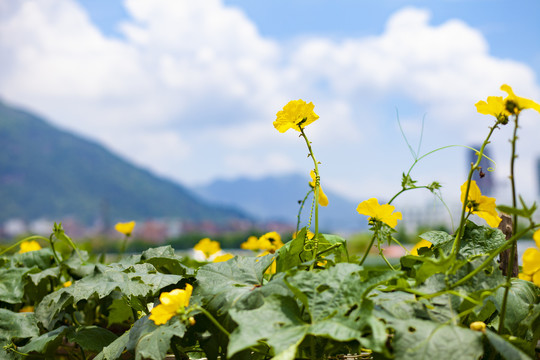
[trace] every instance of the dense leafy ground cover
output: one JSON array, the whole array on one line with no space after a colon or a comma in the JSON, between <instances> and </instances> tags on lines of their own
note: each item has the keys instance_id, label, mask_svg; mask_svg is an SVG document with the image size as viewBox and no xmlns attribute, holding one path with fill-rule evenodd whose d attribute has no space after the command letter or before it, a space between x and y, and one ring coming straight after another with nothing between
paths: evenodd
<instances>
[{"instance_id":1,"label":"dense leafy ground cover","mask_svg":"<svg viewBox=\"0 0 540 360\"><path fill-rule=\"evenodd\" d=\"M357 212L368 216L372 234L370 248L377 247L388 268L369 268L365 262L367 255L352 258L347 252L346 240L337 235L318 233L318 207L329 203L321 188L318 165L303 128L318 119L312 105L297 99L286 105L274 124L279 131L298 130L305 141L314 164L308 195L313 194L309 223L284 242L276 232L250 238L241 247L254 251L253 256L235 256L221 252L218 242L203 238L194 248L199 257L178 256L170 246L153 248L107 263L90 253L80 250L59 225L55 225L49 238L32 236L0 252L0 358L5 359L41 358L100 359L162 359L173 353L177 359L199 358L218 359L326 359L354 353L379 359L538 359L537 345L540 335L540 250L532 248L525 252L519 278L513 272L516 241L530 231L540 249L540 225L532 220L537 205L518 204L515 192L513 205L496 207L494 199L483 196L472 178L494 129L514 120L517 132L519 112L530 107L540 112L540 106L530 100L517 97L508 86L503 86L509 97L491 97L477 104L478 111L495 116L495 121L462 188L462 214L454 234L431 230L420 235L423 240L396 265L386 260L380 246L387 242L397 242L394 228L402 216L390 203L381 205L373 198L358 204ZM401 192L422 188L438 194L439 183L420 186L410 177L412 167L403 177ZM498 229L501 219L496 209L511 215L515 226L504 233ZM136 224L126 223L116 226L128 238ZM496 259L507 249L509 264L500 265ZM480 216L488 225L477 225L468 218L473 214ZM58 251L60 243L70 245L71 252ZM512 154L514 160L517 136L514 131ZM518 219L527 224L518 227Z\"/></svg>"}]
</instances>

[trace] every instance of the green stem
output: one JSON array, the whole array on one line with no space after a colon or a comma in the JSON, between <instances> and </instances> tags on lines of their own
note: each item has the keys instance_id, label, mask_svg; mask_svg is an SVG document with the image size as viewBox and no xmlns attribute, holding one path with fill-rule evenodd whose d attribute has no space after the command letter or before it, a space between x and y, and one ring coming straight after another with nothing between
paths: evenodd
<instances>
[{"instance_id":1,"label":"green stem","mask_svg":"<svg viewBox=\"0 0 540 360\"><path fill-rule=\"evenodd\" d=\"M465 193L462 195L463 199L463 204L460 219L459 225L454 241L452 248L451 254L455 256L460 247L461 238L462 238L466 219L465 214L467 209L468 201L468 197L473 174L478 169L481 160L483 156L484 150L486 146L489 142L489 140L494 131L494 130L498 128L498 122L492 126L478 153L478 158L476 163L472 164L467 179L467 184Z\"/></svg>"},{"instance_id":2,"label":"green stem","mask_svg":"<svg viewBox=\"0 0 540 360\"><path fill-rule=\"evenodd\" d=\"M318 163L313 153L312 149L311 144L306 135L303 128L299 125L299 130L306 143L309 153L312 159L314 164L315 182L314 190L315 196L315 216L314 235L313 239L314 239L313 260L316 260L318 249L319 242L318 237L319 230L318 227L319 224L318 219L318 214L320 190L320 177L318 167ZM314 267L315 261L310 268L311 271Z\"/></svg>"},{"instance_id":3,"label":"green stem","mask_svg":"<svg viewBox=\"0 0 540 360\"><path fill-rule=\"evenodd\" d=\"M498 333L502 334L504 330L504 325L506 313L509 290L510 290L514 264L514 259L516 255L517 241L516 237L511 244L510 258L508 264L506 278L506 286L501 307L501 311L499 324ZM517 201L514 169L515 161L517 157L516 152L517 132L518 128L519 112L515 116L515 125L511 142L512 147L511 148L510 177L512 196L512 205L514 209L517 207ZM513 222L512 227L512 234L515 235L518 228L518 218L517 214L513 214L512 218Z\"/></svg>"},{"instance_id":4,"label":"green stem","mask_svg":"<svg viewBox=\"0 0 540 360\"><path fill-rule=\"evenodd\" d=\"M368 246L362 258L359 263L360 267L363 264L369 253L374 243L376 237L376 233L374 233Z\"/></svg>"},{"instance_id":5,"label":"green stem","mask_svg":"<svg viewBox=\"0 0 540 360\"><path fill-rule=\"evenodd\" d=\"M298 212L297 219L296 234L298 234L300 224L301 220L301 213L306 202L309 196L313 191L313 189L311 189L306 195L302 201L301 200L300 208Z\"/></svg>"},{"instance_id":6,"label":"green stem","mask_svg":"<svg viewBox=\"0 0 540 360\"><path fill-rule=\"evenodd\" d=\"M317 254L317 258L318 258L323 254L329 252L338 247L342 245L341 243L336 243L338 244L335 244L328 248L318 253Z\"/></svg>"},{"instance_id":7,"label":"green stem","mask_svg":"<svg viewBox=\"0 0 540 360\"><path fill-rule=\"evenodd\" d=\"M217 328L227 336L227 338L230 338L230 333L213 317L207 310L202 307L198 306L194 307L194 308L201 311Z\"/></svg>"},{"instance_id":8,"label":"green stem","mask_svg":"<svg viewBox=\"0 0 540 360\"><path fill-rule=\"evenodd\" d=\"M517 234L513 236L507 241L502 245L490 254L483 263L465 276L456 282L450 285L450 288L454 288L464 283L469 280L482 270L487 266L490 265L494 258L497 257L500 253L508 248L518 239L525 235L529 231L535 228L535 226L529 226L529 227L521 231Z\"/></svg>"}]
</instances>

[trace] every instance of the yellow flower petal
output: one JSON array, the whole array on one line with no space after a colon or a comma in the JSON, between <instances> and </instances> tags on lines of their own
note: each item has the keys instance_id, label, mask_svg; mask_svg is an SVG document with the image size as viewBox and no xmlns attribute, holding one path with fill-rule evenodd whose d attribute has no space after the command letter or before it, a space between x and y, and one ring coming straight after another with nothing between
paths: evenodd
<instances>
[{"instance_id":1,"label":"yellow flower petal","mask_svg":"<svg viewBox=\"0 0 540 360\"><path fill-rule=\"evenodd\" d=\"M204 254L207 259L212 255L216 253L221 250L221 248L219 242L210 240L209 238L203 238L194 246L194 250L200 251L204 253Z\"/></svg>"},{"instance_id":2,"label":"yellow flower petal","mask_svg":"<svg viewBox=\"0 0 540 360\"><path fill-rule=\"evenodd\" d=\"M115 230L127 236L130 236L136 224L135 221L130 221L132 222L120 223L120 222L115 225Z\"/></svg>"},{"instance_id":3,"label":"yellow flower petal","mask_svg":"<svg viewBox=\"0 0 540 360\"><path fill-rule=\"evenodd\" d=\"M539 229L533 234L533 238L535 242L537 247L540 249L540 229Z\"/></svg>"},{"instance_id":4,"label":"yellow flower petal","mask_svg":"<svg viewBox=\"0 0 540 360\"><path fill-rule=\"evenodd\" d=\"M518 276L519 279L528 281L532 281L532 277L533 276L529 275L523 273L519 273Z\"/></svg>"},{"instance_id":5,"label":"yellow flower petal","mask_svg":"<svg viewBox=\"0 0 540 360\"><path fill-rule=\"evenodd\" d=\"M535 273L540 271L540 250L533 248L529 248L524 251L522 258L523 264L522 270L524 274L531 275Z\"/></svg>"},{"instance_id":6,"label":"yellow flower petal","mask_svg":"<svg viewBox=\"0 0 540 360\"><path fill-rule=\"evenodd\" d=\"M534 273L532 277L532 282L539 287L540 287L540 271L538 271Z\"/></svg>"},{"instance_id":7,"label":"yellow flower petal","mask_svg":"<svg viewBox=\"0 0 540 360\"><path fill-rule=\"evenodd\" d=\"M240 245L242 249L250 250L254 250L255 251L259 250L258 239L256 236L249 236L247 240L243 243Z\"/></svg>"},{"instance_id":8,"label":"yellow flower petal","mask_svg":"<svg viewBox=\"0 0 540 360\"><path fill-rule=\"evenodd\" d=\"M273 253L284 245L281 239L281 236L276 232L268 232L260 237L258 241L259 246L258 244L260 250L271 251L269 252Z\"/></svg>"},{"instance_id":9,"label":"yellow flower petal","mask_svg":"<svg viewBox=\"0 0 540 360\"><path fill-rule=\"evenodd\" d=\"M465 195L467 187L467 181L461 187L461 202L467 206L468 211L486 220L487 224L492 227L497 227L502 220L497 213L496 208L495 200L496 199L481 195L481 192L478 186L474 180L471 180L467 201L465 199Z\"/></svg>"},{"instance_id":10,"label":"yellow flower petal","mask_svg":"<svg viewBox=\"0 0 540 360\"><path fill-rule=\"evenodd\" d=\"M63 283L63 287L70 287L72 285L72 281L67 281Z\"/></svg>"},{"instance_id":11,"label":"yellow flower petal","mask_svg":"<svg viewBox=\"0 0 540 360\"><path fill-rule=\"evenodd\" d=\"M23 253L40 250L42 248L41 247L37 241L31 240L30 241L26 241L20 244L20 248L19 253Z\"/></svg>"},{"instance_id":12,"label":"yellow flower petal","mask_svg":"<svg viewBox=\"0 0 540 360\"><path fill-rule=\"evenodd\" d=\"M526 109L533 109L540 113L540 105L532 100L516 96L512 89L509 85L505 84L501 86L501 90L502 90L508 93L508 95L505 99L505 103L512 101L517 107L519 111Z\"/></svg>"},{"instance_id":13,"label":"yellow flower petal","mask_svg":"<svg viewBox=\"0 0 540 360\"><path fill-rule=\"evenodd\" d=\"M19 313L30 312L34 312L34 306L26 306L22 307L19 311Z\"/></svg>"},{"instance_id":14,"label":"yellow flower petal","mask_svg":"<svg viewBox=\"0 0 540 360\"><path fill-rule=\"evenodd\" d=\"M418 256L418 251L420 248L427 247L431 247L432 245L432 243L424 239L421 239L420 241L416 243L412 249L410 250L410 254L413 255Z\"/></svg>"},{"instance_id":15,"label":"yellow flower petal","mask_svg":"<svg viewBox=\"0 0 540 360\"><path fill-rule=\"evenodd\" d=\"M326 207L329 203L328 199L324 192L323 191L322 187L319 183L319 204L324 207ZM311 170L310 175L312 179L312 180L309 184L313 189L315 186L316 179L314 170Z\"/></svg>"},{"instance_id":16,"label":"yellow flower petal","mask_svg":"<svg viewBox=\"0 0 540 360\"><path fill-rule=\"evenodd\" d=\"M492 96L487 97L487 102L483 101L480 101L475 104L478 112L482 114L495 116L498 120L501 115L507 116L511 114L506 110L506 106L504 102L502 97Z\"/></svg>"},{"instance_id":17,"label":"yellow flower petal","mask_svg":"<svg viewBox=\"0 0 540 360\"><path fill-rule=\"evenodd\" d=\"M319 116L313 112L314 106L313 102L307 103L301 99L290 101L283 109L277 113L277 117L273 124L276 129L280 132L283 133L291 128L297 131L300 131L300 127L304 128L319 118Z\"/></svg>"},{"instance_id":18,"label":"yellow flower petal","mask_svg":"<svg viewBox=\"0 0 540 360\"><path fill-rule=\"evenodd\" d=\"M228 253L221 255L215 257L213 261L215 263L220 262L224 262L229 260L235 257L233 256L235 255Z\"/></svg>"},{"instance_id":19,"label":"yellow flower petal","mask_svg":"<svg viewBox=\"0 0 540 360\"><path fill-rule=\"evenodd\" d=\"M165 292L160 295L160 304L152 308L150 318L156 325L164 324L181 310L189 305L189 301L192 294L193 287L189 284L186 284L186 289L175 289L170 292Z\"/></svg>"},{"instance_id":20,"label":"yellow flower petal","mask_svg":"<svg viewBox=\"0 0 540 360\"><path fill-rule=\"evenodd\" d=\"M399 212L393 212L395 209L395 207L389 204L379 205L378 201L375 197L358 204L357 211L359 214L368 216L373 219L383 222L393 228L397 225L397 220L402 220L402 214Z\"/></svg>"}]
</instances>

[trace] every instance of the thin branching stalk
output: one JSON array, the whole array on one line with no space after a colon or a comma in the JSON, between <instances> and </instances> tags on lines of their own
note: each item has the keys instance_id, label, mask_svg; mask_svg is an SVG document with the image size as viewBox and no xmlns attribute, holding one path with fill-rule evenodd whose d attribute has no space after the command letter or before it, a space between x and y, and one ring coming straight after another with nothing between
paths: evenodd
<instances>
[{"instance_id":1,"label":"thin branching stalk","mask_svg":"<svg viewBox=\"0 0 540 360\"><path fill-rule=\"evenodd\" d=\"M468 197L473 174L478 168L484 152L485 147L489 144L489 140L493 134L494 130L498 128L498 122L492 126L478 153L478 158L476 162L472 164L468 175L467 180L466 190L464 194L464 199L460 219L458 230L457 230L452 248L451 254L455 256L460 247L461 237L462 239L465 224L466 220L466 213L468 206Z\"/></svg>"},{"instance_id":2,"label":"thin branching stalk","mask_svg":"<svg viewBox=\"0 0 540 360\"><path fill-rule=\"evenodd\" d=\"M500 319L498 331L499 335L503 333L507 307L508 296L511 285L511 281L516 253L517 243L517 239L513 235L511 244L510 257L508 264L506 278L506 285L501 308ZM514 116L515 125L511 142L510 178L512 197L512 207L517 209L517 202L514 167L517 156L516 152L517 132L518 129L519 111ZM512 234L515 235L518 228L518 218L517 214L513 214L512 218L513 222L512 229Z\"/></svg>"}]
</instances>

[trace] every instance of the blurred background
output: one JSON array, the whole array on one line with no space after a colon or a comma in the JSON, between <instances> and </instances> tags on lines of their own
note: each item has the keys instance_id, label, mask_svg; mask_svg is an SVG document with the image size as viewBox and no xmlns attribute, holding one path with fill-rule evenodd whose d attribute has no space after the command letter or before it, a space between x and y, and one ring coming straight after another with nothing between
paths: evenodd
<instances>
[{"instance_id":1,"label":"blurred background","mask_svg":"<svg viewBox=\"0 0 540 360\"><path fill-rule=\"evenodd\" d=\"M420 155L449 144L479 147L494 119L477 113L474 104L491 96L507 96L498 88L507 82L518 95L540 101L540 2L534 0L349 1L143 0L0 0L0 237L5 242L29 233L49 234L53 222L62 222L68 235L108 246L115 222L137 220L134 236L143 245L169 243L188 248L205 235L221 239L225 246L236 246L250 236L278 230L285 238L296 229L299 202L307 192L311 164L303 141L295 132L279 133L272 126L276 114L292 98L313 102L320 119L306 129L320 166L322 184L331 204L320 213L322 230L361 239L368 219L355 213L358 203L374 196L385 203L401 189L401 177ZM460 206L459 188L464 181L474 152L463 147L452 147L428 156L415 165L410 175L422 186L437 180L442 185L441 194L449 209L425 189L407 192L393 202L405 219L398 227L401 240L414 242L424 227L452 230ZM529 204L540 199L540 114L530 110L521 115L516 172L518 191ZM502 204L510 204L509 170L511 125L496 131L487 150L494 163L481 181L482 191ZM306 200L301 224L306 225L311 199Z\"/></svg>"}]
</instances>

